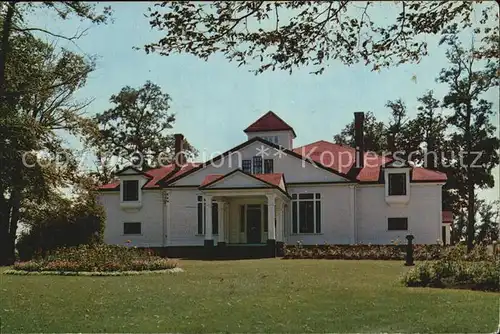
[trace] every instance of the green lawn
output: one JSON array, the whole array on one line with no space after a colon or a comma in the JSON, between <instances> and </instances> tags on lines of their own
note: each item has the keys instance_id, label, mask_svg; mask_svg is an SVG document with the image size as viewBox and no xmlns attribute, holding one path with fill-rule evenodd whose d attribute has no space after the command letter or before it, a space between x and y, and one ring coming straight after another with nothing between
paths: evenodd
<instances>
[{"instance_id":1,"label":"green lawn","mask_svg":"<svg viewBox=\"0 0 500 334\"><path fill-rule=\"evenodd\" d=\"M1 276L0 302L1 332L246 332L494 332L499 324L499 294L468 291L402 287L396 279L406 269L401 262L380 261L287 260L266 259L234 261L182 261L181 265L187 272L178 274L122 277Z\"/></svg>"}]
</instances>

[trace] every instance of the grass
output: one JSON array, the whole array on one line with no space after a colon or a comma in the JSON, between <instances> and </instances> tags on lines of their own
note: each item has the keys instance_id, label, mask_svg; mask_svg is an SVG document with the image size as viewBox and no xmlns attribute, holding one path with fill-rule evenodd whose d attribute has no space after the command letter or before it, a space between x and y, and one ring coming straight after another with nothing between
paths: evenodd
<instances>
[{"instance_id":1,"label":"grass","mask_svg":"<svg viewBox=\"0 0 500 334\"><path fill-rule=\"evenodd\" d=\"M421 288L407 288L400 285L398 278L405 268L400 261L357 261L264 259L260 260L222 261L180 261L186 272L173 275L155 275L120 277L89 277L21 276L0 275L1 283L0 300L1 332L267 332L493 332L499 327L499 294L464 290L452 290Z\"/></svg>"}]
</instances>

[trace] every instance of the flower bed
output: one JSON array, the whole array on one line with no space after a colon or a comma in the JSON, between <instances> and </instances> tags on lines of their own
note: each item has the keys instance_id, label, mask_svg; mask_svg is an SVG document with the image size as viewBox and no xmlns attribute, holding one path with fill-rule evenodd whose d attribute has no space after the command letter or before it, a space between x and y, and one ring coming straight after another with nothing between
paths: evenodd
<instances>
[{"instance_id":1,"label":"flower bed","mask_svg":"<svg viewBox=\"0 0 500 334\"><path fill-rule=\"evenodd\" d=\"M405 256L405 245L326 245L304 246L299 244L297 245L284 245L284 259L333 259L356 260L366 259L375 260L404 260ZM417 260L427 260L439 258L444 250L444 247L437 245L414 245L414 258Z\"/></svg>"},{"instance_id":2,"label":"flower bed","mask_svg":"<svg viewBox=\"0 0 500 334\"><path fill-rule=\"evenodd\" d=\"M355 260L367 259L368 260L404 260L406 255L406 245L399 244L383 245L326 245L304 246L299 243L296 245L284 245L284 259L332 259ZM446 258L457 258L474 261L488 260L493 257L487 253L486 247L479 245L475 247L473 253L467 254L465 245L449 246L443 246L439 244L432 244L430 245L414 245L413 249L414 260L418 261L435 260Z\"/></svg>"},{"instance_id":3,"label":"flower bed","mask_svg":"<svg viewBox=\"0 0 500 334\"><path fill-rule=\"evenodd\" d=\"M141 249L120 246L102 245L82 245L77 247L63 248L58 249L47 256L43 258L38 258L29 261L14 263L13 270L5 272L13 274L21 272L46 273L103 273L132 272L159 272L172 269L177 268L177 261L157 256L152 251Z\"/></svg>"}]
</instances>

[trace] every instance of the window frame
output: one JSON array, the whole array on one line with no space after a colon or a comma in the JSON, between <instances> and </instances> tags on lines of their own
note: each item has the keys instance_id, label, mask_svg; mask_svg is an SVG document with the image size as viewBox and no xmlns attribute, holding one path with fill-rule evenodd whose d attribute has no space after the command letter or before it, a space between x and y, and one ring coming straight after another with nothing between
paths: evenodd
<instances>
[{"instance_id":1,"label":"window frame","mask_svg":"<svg viewBox=\"0 0 500 334\"><path fill-rule=\"evenodd\" d=\"M242 166L241 164L242 171L248 174L252 174L252 159L243 159L242 162ZM249 169L245 168L248 167L249 167Z\"/></svg>"},{"instance_id":2,"label":"window frame","mask_svg":"<svg viewBox=\"0 0 500 334\"><path fill-rule=\"evenodd\" d=\"M387 217L387 230L390 231L408 231L408 221L409 223L408 217ZM390 223L392 219L394 223L394 220L404 220L404 222L406 226L406 228L391 228Z\"/></svg>"},{"instance_id":3,"label":"window frame","mask_svg":"<svg viewBox=\"0 0 500 334\"><path fill-rule=\"evenodd\" d=\"M126 236L139 236L143 235L142 232L142 222L123 222L123 226L122 224L123 230L123 235ZM125 225L127 224L139 224L139 228L140 232L138 233L126 233Z\"/></svg>"},{"instance_id":4,"label":"window frame","mask_svg":"<svg viewBox=\"0 0 500 334\"><path fill-rule=\"evenodd\" d=\"M295 193L297 194L292 194L290 215L291 227L292 235L317 235L322 234L321 229L321 217L322 213L321 200L321 193ZM307 202L312 202L313 218L312 216L313 227L312 232L301 232L301 223L300 219L301 215L300 209L301 207L300 203L304 203Z\"/></svg>"},{"instance_id":5,"label":"window frame","mask_svg":"<svg viewBox=\"0 0 500 334\"><path fill-rule=\"evenodd\" d=\"M136 202L140 201L140 191L139 180L122 180L121 183L121 187L123 187L121 201L124 202ZM126 196L129 195L127 186L125 185L132 183L132 182L136 184L136 196L132 199L130 199Z\"/></svg>"},{"instance_id":6,"label":"window frame","mask_svg":"<svg viewBox=\"0 0 500 334\"><path fill-rule=\"evenodd\" d=\"M263 160L262 156L257 156L259 155L252 157L252 174L262 174L263 172ZM260 167L260 172L257 172L257 168ZM259 162L259 166L258 167L256 162Z\"/></svg>"},{"instance_id":7,"label":"window frame","mask_svg":"<svg viewBox=\"0 0 500 334\"><path fill-rule=\"evenodd\" d=\"M197 235L205 235L206 225L206 199L201 195L197 195L197 204L196 208L197 220ZM212 235L218 235L218 218L219 218L218 214L218 208L221 202L216 201L212 201ZM201 206L202 220L201 229L202 229L200 232L200 219L199 215L200 211L200 204ZM213 219L216 217L217 219Z\"/></svg>"},{"instance_id":8,"label":"window frame","mask_svg":"<svg viewBox=\"0 0 500 334\"><path fill-rule=\"evenodd\" d=\"M388 187L388 196L407 196L407 173L403 172L395 172L393 173L388 173L388 181L387 179ZM392 186L393 182L391 182L393 177L395 177L396 176L401 177L402 175L403 179L402 186L403 193L391 193L393 192L393 188Z\"/></svg>"},{"instance_id":9,"label":"window frame","mask_svg":"<svg viewBox=\"0 0 500 334\"><path fill-rule=\"evenodd\" d=\"M264 164L263 162L264 168L264 174L270 174L274 173L274 159L264 159ZM270 168L270 172L269 170Z\"/></svg>"}]
</instances>

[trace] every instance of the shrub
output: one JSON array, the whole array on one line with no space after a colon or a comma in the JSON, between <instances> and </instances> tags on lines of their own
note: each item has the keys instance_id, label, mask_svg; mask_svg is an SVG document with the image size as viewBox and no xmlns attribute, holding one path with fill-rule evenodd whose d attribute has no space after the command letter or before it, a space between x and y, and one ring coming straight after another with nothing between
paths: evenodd
<instances>
[{"instance_id":1,"label":"shrub","mask_svg":"<svg viewBox=\"0 0 500 334\"><path fill-rule=\"evenodd\" d=\"M40 262L34 261L28 261L24 262L18 262L14 263L14 269L18 270L31 271L40 271L42 265Z\"/></svg>"},{"instance_id":2,"label":"shrub","mask_svg":"<svg viewBox=\"0 0 500 334\"><path fill-rule=\"evenodd\" d=\"M157 256L150 250L108 245L81 245L77 247L60 248L49 253L44 257L25 262L19 262L14 265L14 270L37 271L86 272L105 272L128 271L160 270L171 269L177 267L177 262L175 261Z\"/></svg>"},{"instance_id":3,"label":"shrub","mask_svg":"<svg viewBox=\"0 0 500 334\"><path fill-rule=\"evenodd\" d=\"M34 208L30 210L25 218L30 227L28 231L23 232L18 239L16 247L20 259L24 261L34 258L39 254L43 256L57 248L64 247L71 247L83 244L101 243L104 230L105 215L104 210L93 195L89 194L88 196L83 196L74 201L70 201L66 199L58 199L57 202L44 206L38 210ZM48 207L51 209L44 209Z\"/></svg>"},{"instance_id":4,"label":"shrub","mask_svg":"<svg viewBox=\"0 0 500 334\"><path fill-rule=\"evenodd\" d=\"M284 259L333 259L356 260L364 259L375 260L404 260L406 255L406 245L402 244L378 245L327 245L329 244L310 246L305 246L298 242L297 245L284 245ZM420 245L414 245L414 260L419 261L428 261L448 258L451 259L459 259L469 261L487 261L493 259L493 254L489 254L486 246L482 245L478 245L468 254L466 245L446 246L438 244Z\"/></svg>"},{"instance_id":5,"label":"shrub","mask_svg":"<svg viewBox=\"0 0 500 334\"><path fill-rule=\"evenodd\" d=\"M402 280L403 284L410 287L435 287L458 288L465 288L489 291L500 291L500 261L471 261L447 259L442 259L435 261L428 261L418 264L403 275Z\"/></svg>"}]
</instances>

